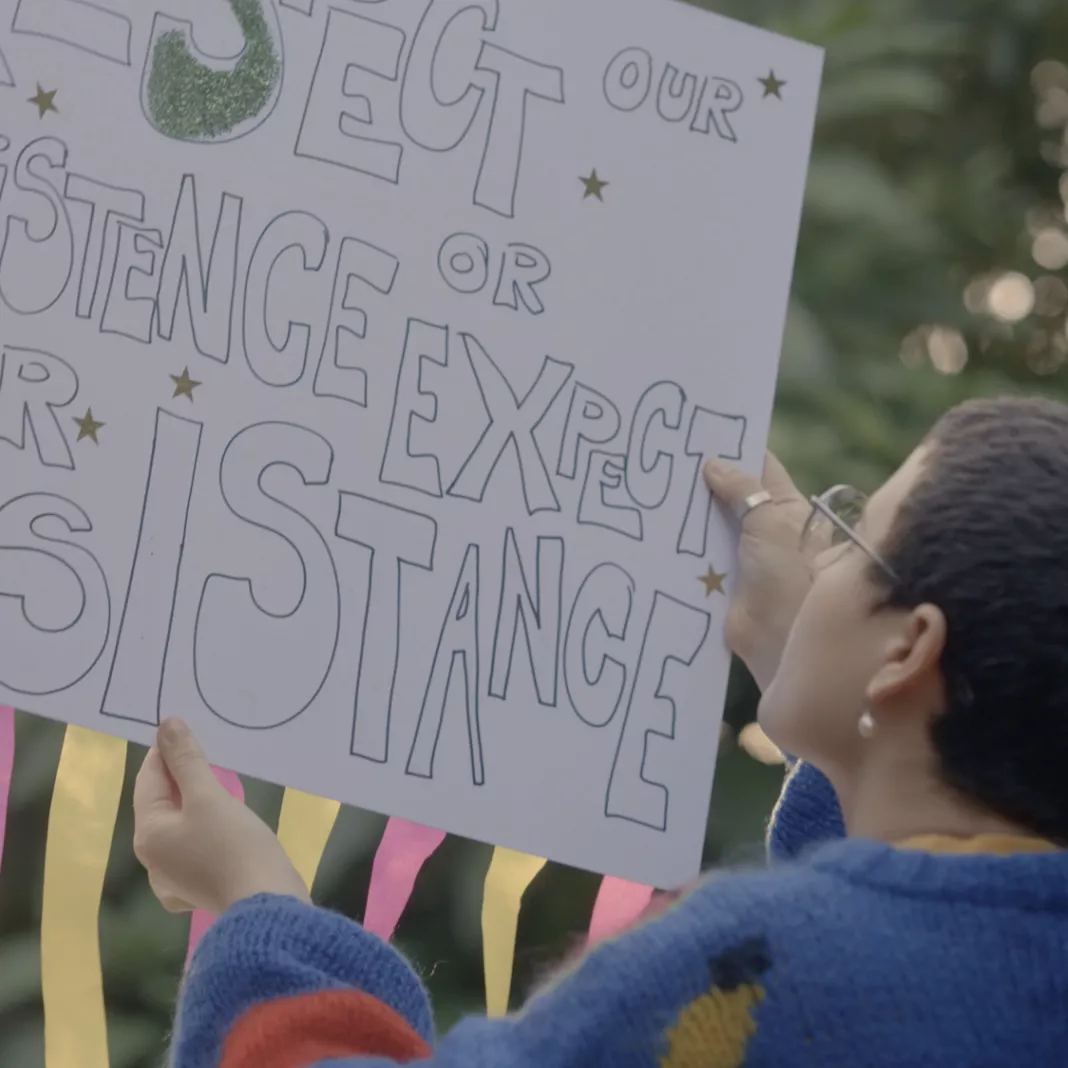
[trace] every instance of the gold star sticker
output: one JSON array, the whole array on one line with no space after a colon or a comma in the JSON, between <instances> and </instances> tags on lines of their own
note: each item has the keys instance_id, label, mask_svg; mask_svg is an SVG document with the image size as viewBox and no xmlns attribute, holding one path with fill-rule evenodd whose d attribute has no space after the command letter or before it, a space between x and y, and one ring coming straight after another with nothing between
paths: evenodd
<instances>
[{"instance_id":1,"label":"gold star sticker","mask_svg":"<svg viewBox=\"0 0 1068 1068\"><path fill-rule=\"evenodd\" d=\"M58 90L45 91L38 82L36 94L27 100L38 108L39 114L39 118L43 119L48 112L53 112L58 113L58 109L54 102Z\"/></svg>"},{"instance_id":2,"label":"gold star sticker","mask_svg":"<svg viewBox=\"0 0 1068 1068\"><path fill-rule=\"evenodd\" d=\"M704 585L706 590L706 597L710 596L713 592L724 593L723 584L728 575L724 574L716 573L710 565L706 574L698 577L698 581Z\"/></svg>"},{"instance_id":3,"label":"gold star sticker","mask_svg":"<svg viewBox=\"0 0 1068 1068\"><path fill-rule=\"evenodd\" d=\"M194 389L203 383L190 378L188 367L186 367L180 375L170 375L174 385L173 399L182 396L186 396L191 402L194 400L193 393Z\"/></svg>"},{"instance_id":4,"label":"gold star sticker","mask_svg":"<svg viewBox=\"0 0 1068 1068\"><path fill-rule=\"evenodd\" d=\"M777 78L773 70L769 70L769 74L766 77L757 79L763 87L764 91L763 95L765 99L771 96L781 100L781 90L788 83Z\"/></svg>"},{"instance_id":5,"label":"gold star sticker","mask_svg":"<svg viewBox=\"0 0 1068 1068\"><path fill-rule=\"evenodd\" d=\"M580 177L579 180L583 183L585 190L583 198L584 200L592 196L603 202L603 189L607 187L610 183L599 179L595 168L589 177Z\"/></svg>"},{"instance_id":6,"label":"gold star sticker","mask_svg":"<svg viewBox=\"0 0 1068 1068\"><path fill-rule=\"evenodd\" d=\"M89 408L83 418L75 418L74 422L78 425L79 429L77 440L80 441L85 438L89 438L95 444L99 444L97 432L107 424L94 419L91 408Z\"/></svg>"}]
</instances>

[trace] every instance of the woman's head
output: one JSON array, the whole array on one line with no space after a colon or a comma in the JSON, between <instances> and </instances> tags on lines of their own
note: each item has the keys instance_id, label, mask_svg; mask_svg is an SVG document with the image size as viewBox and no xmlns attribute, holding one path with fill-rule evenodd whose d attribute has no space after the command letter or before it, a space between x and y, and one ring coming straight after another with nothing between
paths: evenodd
<instances>
[{"instance_id":1,"label":"woman's head","mask_svg":"<svg viewBox=\"0 0 1068 1068\"><path fill-rule=\"evenodd\" d=\"M812 761L848 791L876 758L891 756L899 765L927 766L939 781L986 812L1041 834L1068 842L1068 790L1060 784L1068 761L1068 408L1039 398L973 402L950 411L893 477L871 497L854 529L857 538L842 537L814 558L813 585L793 629L779 671L761 703L761 723L782 747Z\"/></svg>"}]
</instances>

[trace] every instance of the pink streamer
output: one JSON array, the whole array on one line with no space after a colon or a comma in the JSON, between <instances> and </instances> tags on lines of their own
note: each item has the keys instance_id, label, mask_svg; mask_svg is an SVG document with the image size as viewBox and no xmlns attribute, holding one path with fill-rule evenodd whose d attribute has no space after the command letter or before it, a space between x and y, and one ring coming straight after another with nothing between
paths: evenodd
<instances>
[{"instance_id":1,"label":"pink streamer","mask_svg":"<svg viewBox=\"0 0 1068 1068\"><path fill-rule=\"evenodd\" d=\"M15 742L14 708L7 706L0 706L0 863L3 857L9 794L13 770Z\"/></svg>"},{"instance_id":2,"label":"pink streamer","mask_svg":"<svg viewBox=\"0 0 1068 1068\"><path fill-rule=\"evenodd\" d=\"M387 823L373 862L363 926L388 942L391 938L412 894L419 871L445 838L445 832L436 830L398 818L390 818Z\"/></svg>"},{"instance_id":3,"label":"pink streamer","mask_svg":"<svg viewBox=\"0 0 1068 1068\"><path fill-rule=\"evenodd\" d=\"M640 920L650 905L653 895L653 888L607 875L603 880L594 906L588 936L588 943L592 945L611 937L630 927Z\"/></svg>"},{"instance_id":4,"label":"pink streamer","mask_svg":"<svg viewBox=\"0 0 1068 1068\"><path fill-rule=\"evenodd\" d=\"M186 962L187 966L198 943L215 919L210 913L198 909L191 915L188 948ZM216 777L232 796L243 802L244 798L244 790L240 777L234 772L228 770L212 767Z\"/></svg>"}]
</instances>

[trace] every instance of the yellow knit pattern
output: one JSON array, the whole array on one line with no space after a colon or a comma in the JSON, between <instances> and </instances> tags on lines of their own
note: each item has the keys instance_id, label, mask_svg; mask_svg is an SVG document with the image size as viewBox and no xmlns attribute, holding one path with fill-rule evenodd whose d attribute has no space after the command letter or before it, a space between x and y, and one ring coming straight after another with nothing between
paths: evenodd
<instances>
[{"instance_id":1,"label":"yellow knit pattern","mask_svg":"<svg viewBox=\"0 0 1068 1068\"><path fill-rule=\"evenodd\" d=\"M714 988L685 1007L667 1033L668 1049L659 1061L661 1068L740 1068L744 1063L747 1043L757 1028L753 1013L764 997L764 988L758 985L747 984L730 991Z\"/></svg>"},{"instance_id":2,"label":"yellow knit pattern","mask_svg":"<svg viewBox=\"0 0 1068 1068\"><path fill-rule=\"evenodd\" d=\"M770 967L770 951L764 939L748 940L727 950L710 963L711 988L683 1007L665 1035L666 1051L659 1059L660 1068L739 1068L744 1064L748 1044L757 1027L755 1012L766 995L761 979Z\"/></svg>"}]
</instances>

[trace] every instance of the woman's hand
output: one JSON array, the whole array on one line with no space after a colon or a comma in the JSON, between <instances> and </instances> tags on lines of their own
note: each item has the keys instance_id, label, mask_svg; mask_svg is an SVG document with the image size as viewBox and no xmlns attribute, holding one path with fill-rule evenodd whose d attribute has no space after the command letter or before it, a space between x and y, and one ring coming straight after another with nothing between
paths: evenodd
<instances>
[{"instance_id":1,"label":"woman's hand","mask_svg":"<svg viewBox=\"0 0 1068 1068\"><path fill-rule=\"evenodd\" d=\"M151 888L167 911L182 912L200 908L218 916L236 901L263 892L309 899L307 890L274 833L250 809L229 794L217 780L192 733L182 721L168 720L158 730L157 747L150 750L137 776L134 793L134 852L148 873Z\"/></svg>"},{"instance_id":2,"label":"woman's hand","mask_svg":"<svg viewBox=\"0 0 1068 1068\"><path fill-rule=\"evenodd\" d=\"M765 489L772 496L772 502L758 506L743 517L739 554L739 581L727 616L726 637L730 649L744 661L762 691L775 675L792 623L811 584L811 571L800 550L800 533L810 513L810 505L794 485L788 473L774 456L767 454L762 481L718 461L709 461L704 468L705 480L714 495L738 515L748 497Z\"/></svg>"}]
</instances>

